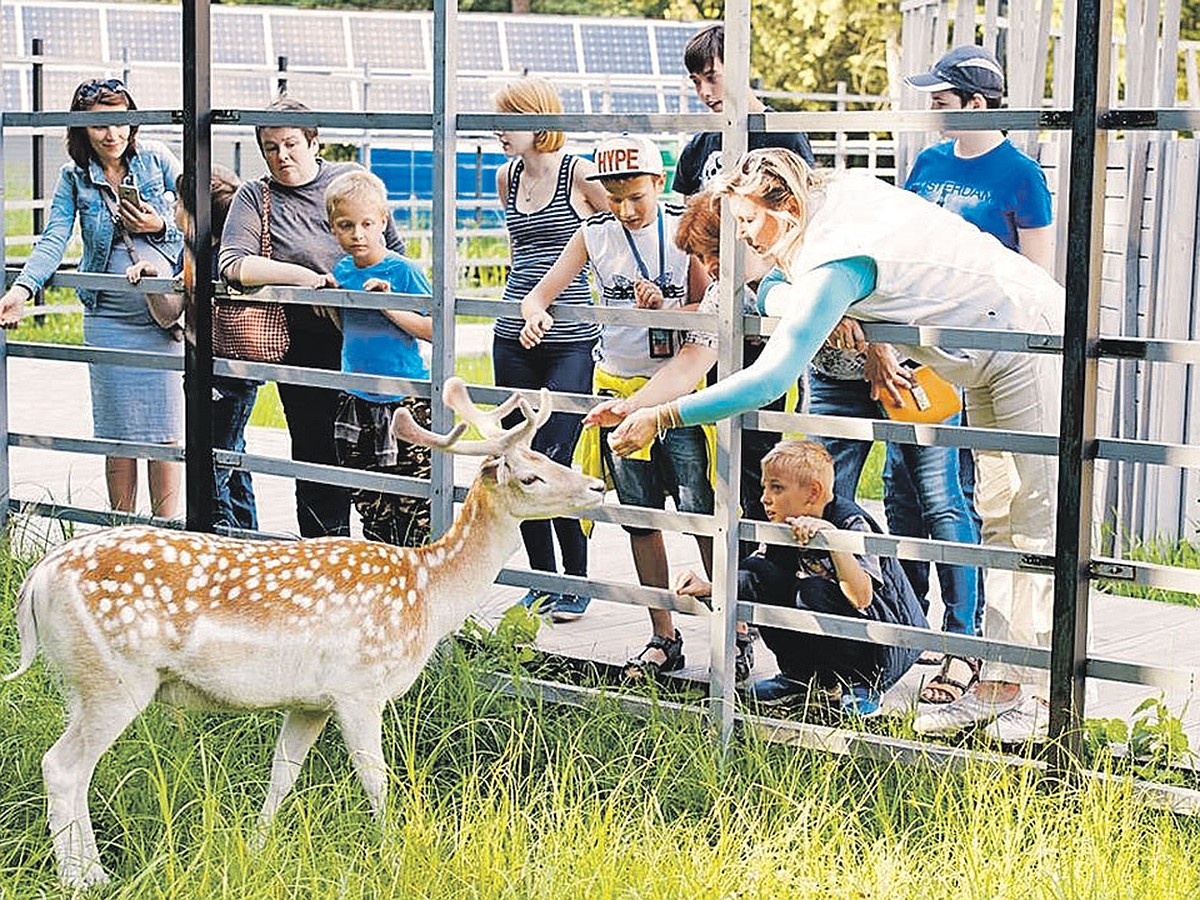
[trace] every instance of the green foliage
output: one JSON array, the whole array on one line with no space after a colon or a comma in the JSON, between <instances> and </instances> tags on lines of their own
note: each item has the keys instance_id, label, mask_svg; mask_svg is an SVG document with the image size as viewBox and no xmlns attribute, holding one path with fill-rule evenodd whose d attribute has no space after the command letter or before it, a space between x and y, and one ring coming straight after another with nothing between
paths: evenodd
<instances>
[{"instance_id":1,"label":"green foliage","mask_svg":"<svg viewBox=\"0 0 1200 900\"><path fill-rule=\"evenodd\" d=\"M1125 541L1123 557L1130 560L1187 569L1200 569L1200 543L1184 538L1172 540L1163 538L1145 539L1130 538ZM1200 606L1200 594L1169 590L1116 580L1097 580L1096 587L1103 592L1121 596L1129 596L1194 607Z\"/></svg>"},{"instance_id":2,"label":"green foliage","mask_svg":"<svg viewBox=\"0 0 1200 900\"><path fill-rule=\"evenodd\" d=\"M478 658L483 664L502 671L515 674L536 658L535 641L541 624L540 617L521 605L517 604L506 610L494 628L490 629L474 618L468 619L462 630L462 636L475 646Z\"/></svg>"},{"instance_id":3,"label":"green foliage","mask_svg":"<svg viewBox=\"0 0 1200 900\"><path fill-rule=\"evenodd\" d=\"M1086 758L1093 764L1113 752L1120 752L1123 764L1138 777L1161 780L1170 768L1190 763L1195 757L1180 717L1173 715L1161 698L1150 697L1143 701L1134 711L1129 722L1119 718L1099 718L1085 720L1084 740Z\"/></svg>"}]
</instances>

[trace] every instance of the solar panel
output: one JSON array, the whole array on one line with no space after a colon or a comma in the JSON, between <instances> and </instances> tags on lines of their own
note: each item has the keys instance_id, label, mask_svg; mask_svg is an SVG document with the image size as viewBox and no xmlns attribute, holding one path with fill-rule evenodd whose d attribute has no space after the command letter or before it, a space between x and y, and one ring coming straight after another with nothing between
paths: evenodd
<instances>
[{"instance_id":1,"label":"solar panel","mask_svg":"<svg viewBox=\"0 0 1200 900\"><path fill-rule=\"evenodd\" d=\"M29 47L19 48L16 33L16 16L14 8L10 4L2 7L3 46L4 58L9 59L22 54L22 50L28 53Z\"/></svg>"},{"instance_id":2,"label":"solar panel","mask_svg":"<svg viewBox=\"0 0 1200 900\"><path fill-rule=\"evenodd\" d=\"M581 114L586 112L584 101L584 93L582 89L570 88L572 89L560 89L559 92L562 100L565 113L572 114Z\"/></svg>"},{"instance_id":3,"label":"solar panel","mask_svg":"<svg viewBox=\"0 0 1200 900\"><path fill-rule=\"evenodd\" d=\"M688 41L699 29L691 26L685 27L661 25L652 26L658 58L659 72L664 75L680 74L686 78L687 72L684 62L684 49Z\"/></svg>"},{"instance_id":4,"label":"solar panel","mask_svg":"<svg viewBox=\"0 0 1200 900\"><path fill-rule=\"evenodd\" d=\"M34 38L42 38L44 42L44 54L49 57L66 58L74 62L89 60L100 60L100 24L99 9L92 7L51 7L23 6L22 11L26 44Z\"/></svg>"},{"instance_id":5,"label":"solar panel","mask_svg":"<svg viewBox=\"0 0 1200 900\"><path fill-rule=\"evenodd\" d=\"M602 112L621 113L660 113L659 97L657 93L652 91L615 89L611 92L611 107L606 111L603 105L604 101L604 92L596 90L591 91L592 109L594 113Z\"/></svg>"},{"instance_id":6,"label":"solar panel","mask_svg":"<svg viewBox=\"0 0 1200 900\"><path fill-rule=\"evenodd\" d=\"M290 73L288 77L288 94L304 103L312 109L342 111L354 110L358 106L354 101L350 81L314 75L305 75Z\"/></svg>"},{"instance_id":7,"label":"solar panel","mask_svg":"<svg viewBox=\"0 0 1200 900\"><path fill-rule=\"evenodd\" d=\"M457 84L457 95L460 112L490 112L494 110L493 98L498 88L495 83L484 81L477 81L458 79Z\"/></svg>"},{"instance_id":8,"label":"solar panel","mask_svg":"<svg viewBox=\"0 0 1200 900\"><path fill-rule=\"evenodd\" d=\"M591 73L612 73L653 74L648 33L645 26L635 26L584 24L580 26L583 47L585 70Z\"/></svg>"},{"instance_id":9,"label":"solar panel","mask_svg":"<svg viewBox=\"0 0 1200 900\"><path fill-rule=\"evenodd\" d=\"M286 55L291 65L333 67L348 67L342 21L341 17L305 15L273 15L269 16L275 56Z\"/></svg>"},{"instance_id":10,"label":"solar panel","mask_svg":"<svg viewBox=\"0 0 1200 900\"><path fill-rule=\"evenodd\" d=\"M103 78L114 73L94 68L66 70L46 68L43 73L43 108L49 110L68 110L75 88L86 80L99 77Z\"/></svg>"},{"instance_id":11,"label":"solar panel","mask_svg":"<svg viewBox=\"0 0 1200 900\"><path fill-rule=\"evenodd\" d=\"M145 109L182 109L182 72L180 68L157 67L153 69L146 68L130 70L129 88L139 107Z\"/></svg>"},{"instance_id":12,"label":"solar panel","mask_svg":"<svg viewBox=\"0 0 1200 900\"><path fill-rule=\"evenodd\" d=\"M517 72L528 70L531 74L554 72L563 73L574 73L579 71L573 25L563 23L537 23L512 21L506 23L505 29L508 43L510 69Z\"/></svg>"},{"instance_id":13,"label":"solar panel","mask_svg":"<svg viewBox=\"0 0 1200 900\"><path fill-rule=\"evenodd\" d=\"M28 109L23 100L22 89L23 73L14 69L8 69L3 72L4 109L14 111Z\"/></svg>"},{"instance_id":14,"label":"solar panel","mask_svg":"<svg viewBox=\"0 0 1200 900\"><path fill-rule=\"evenodd\" d=\"M214 64L249 65L274 64L274 60L266 60L265 24L263 15L256 13L238 13L214 8L212 18L212 32L213 60Z\"/></svg>"},{"instance_id":15,"label":"solar panel","mask_svg":"<svg viewBox=\"0 0 1200 900\"><path fill-rule=\"evenodd\" d=\"M220 108L260 109L265 107L275 98L275 79L261 74L249 74L217 71L213 73L213 106Z\"/></svg>"},{"instance_id":16,"label":"solar panel","mask_svg":"<svg viewBox=\"0 0 1200 900\"><path fill-rule=\"evenodd\" d=\"M368 110L372 111L428 113L432 110L431 83L427 78L423 79L406 78L400 79L373 79L368 96Z\"/></svg>"},{"instance_id":17,"label":"solar panel","mask_svg":"<svg viewBox=\"0 0 1200 900\"><path fill-rule=\"evenodd\" d=\"M109 55L113 60L123 59L123 51L128 48L128 58L132 61L173 62L180 60L182 43L182 19L179 11L169 9L161 11L135 7L109 9L107 17L109 32Z\"/></svg>"},{"instance_id":18,"label":"solar panel","mask_svg":"<svg viewBox=\"0 0 1200 900\"><path fill-rule=\"evenodd\" d=\"M460 66L465 69L493 72L503 71L501 54L498 22L490 19L484 20L460 18L459 23L459 54Z\"/></svg>"},{"instance_id":19,"label":"solar panel","mask_svg":"<svg viewBox=\"0 0 1200 900\"><path fill-rule=\"evenodd\" d=\"M364 62L382 68L427 71L431 68L426 58L420 19L377 15L358 15L349 17L355 66L361 66Z\"/></svg>"}]
</instances>

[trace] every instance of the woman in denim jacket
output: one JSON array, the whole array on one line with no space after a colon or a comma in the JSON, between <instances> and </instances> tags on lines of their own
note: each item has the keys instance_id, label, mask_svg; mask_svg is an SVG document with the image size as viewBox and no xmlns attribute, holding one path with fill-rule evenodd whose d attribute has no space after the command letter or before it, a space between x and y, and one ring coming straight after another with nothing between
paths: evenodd
<instances>
[{"instance_id":1,"label":"woman in denim jacket","mask_svg":"<svg viewBox=\"0 0 1200 900\"><path fill-rule=\"evenodd\" d=\"M156 141L136 141L137 125L100 125L68 127L67 148L72 161L62 166L46 226L26 265L0 300L0 325L13 328L23 316L25 303L49 280L62 262L77 215L83 242L80 272L124 274L136 256L174 261L182 249L182 236L171 219L172 188L181 166L168 149ZM95 438L176 445L182 437L183 390L180 372L92 363L89 368ZM124 290L78 288L77 293L84 307L84 341L90 346L183 355L177 332L156 325L142 293ZM150 459L147 470L153 515L170 518L178 515L181 498L181 465ZM85 81L74 91L70 111L137 109L123 82L111 79ZM111 456L106 459L106 479L110 505L114 510L132 512L136 506L138 476L137 459Z\"/></svg>"}]
</instances>

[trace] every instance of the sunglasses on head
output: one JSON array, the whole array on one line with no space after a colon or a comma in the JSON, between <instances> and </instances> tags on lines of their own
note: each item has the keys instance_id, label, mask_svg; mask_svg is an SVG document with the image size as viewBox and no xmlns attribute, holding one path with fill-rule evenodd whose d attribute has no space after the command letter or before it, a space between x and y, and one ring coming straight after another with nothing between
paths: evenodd
<instances>
[{"instance_id":1,"label":"sunglasses on head","mask_svg":"<svg viewBox=\"0 0 1200 900\"><path fill-rule=\"evenodd\" d=\"M88 100L106 93L120 93L127 94L127 88L122 80L115 78L102 80L96 79L81 84L75 93L80 100Z\"/></svg>"}]
</instances>

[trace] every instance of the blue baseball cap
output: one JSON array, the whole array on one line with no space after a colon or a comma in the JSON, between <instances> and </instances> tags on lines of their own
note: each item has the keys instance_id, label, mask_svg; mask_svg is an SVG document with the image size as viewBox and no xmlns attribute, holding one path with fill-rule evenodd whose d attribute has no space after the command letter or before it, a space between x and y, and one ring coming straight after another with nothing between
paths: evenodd
<instances>
[{"instance_id":1,"label":"blue baseball cap","mask_svg":"<svg viewBox=\"0 0 1200 900\"><path fill-rule=\"evenodd\" d=\"M904 79L907 84L921 91L932 92L951 90L959 90L991 99L1003 97L1005 86L1004 72L995 56L984 48L972 45L955 47L940 59L929 72L908 76Z\"/></svg>"}]
</instances>

